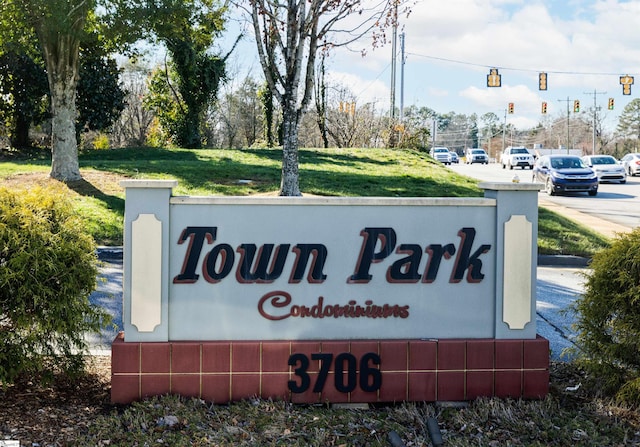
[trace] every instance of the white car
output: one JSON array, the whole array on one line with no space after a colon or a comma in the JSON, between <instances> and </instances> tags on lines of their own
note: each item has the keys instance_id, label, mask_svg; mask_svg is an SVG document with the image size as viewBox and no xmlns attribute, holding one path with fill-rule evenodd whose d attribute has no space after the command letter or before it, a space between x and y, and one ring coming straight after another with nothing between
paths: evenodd
<instances>
[{"instance_id":1,"label":"white car","mask_svg":"<svg viewBox=\"0 0 640 447\"><path fill-rule=\"evenodd\" d=\"M519 167L523 168L533 169L534 163L534 158L532 154L524 147L514 147L508 146L503 152L501 158L501 163L503 170L508 166L510 170L515 167Z\"/></svg>"},{"instance_id":2,"label":"white car","mask_svg":"<svg viewBox=\"0 0 640 447\"><path fill-rule=\"evenodd\" d=\"M620 163L623 167L628 176L634 176L640 173L640 153L629 153L624 156L620 161Z\"/></svg>"},{"instance_id":3,"label":"white car","mask_svg":"<svg viewBox=\"0 0 640 447\"><path fill-rule=\"evenodd\" d=\"M466 150L465 158L467 164L472 164L476 163L487 164L489 163L489 158L487 154L483 149L479 148L470 148Z\"/></svg>"},{"instance_id":4,"label":"white car","mask_svg":"<svg viewBox=\"0 0 640 447\"><path fill-rule=\"evenodd\" d=\"M625 169L612 155L590 155L582 157L582 159L585 164L594 170L600 182L604 182L615 181L621 183L626 183L626 175Z\"/></svg>"},{"instance_id":5,"label":"white car","mask_svg":"<svg viewBox=\"0 0 640 447\"><path fill-rule=\"evenodd\" d=\"M430 154L434 159L443 163L446 165L451 165L451 155L449 149L446 147L435 147L431 149Z\"/></svg>"}]
</instances>

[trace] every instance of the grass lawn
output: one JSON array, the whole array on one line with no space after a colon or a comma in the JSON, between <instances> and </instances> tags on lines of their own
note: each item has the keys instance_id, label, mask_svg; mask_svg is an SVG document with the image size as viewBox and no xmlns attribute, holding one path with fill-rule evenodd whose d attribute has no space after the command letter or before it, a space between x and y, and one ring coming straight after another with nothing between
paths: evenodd
<instances>
[{"instance_id":1,"label":"grass lawn","mask_svg":"<svg viewBox=\"0 0 640 447\"><path fill-rule=\"evenodd\" d=\"M121 245L124 207L124 191L118 181L127 178L162 179L178 179L177 195L238 195L275 194L279 189L281 169L281 151L277 149L201 150L144 148L87 151L80 154L81 173L85 179L67 185L87 226L99 245ZM483 193L474 179L458 175L432 159L425 153L416 151L381 149L301 149L299 157L300 167L300 187L304 194L327 196L434 197L481 197ZM539 214L538 248L540 254L563 254L589 257L610 243L607 238L542 207ZM49 182L50 158L46 151L27 158L0 153L0 178L3 184L17 188Z\"/></svg>"}]
</instances>

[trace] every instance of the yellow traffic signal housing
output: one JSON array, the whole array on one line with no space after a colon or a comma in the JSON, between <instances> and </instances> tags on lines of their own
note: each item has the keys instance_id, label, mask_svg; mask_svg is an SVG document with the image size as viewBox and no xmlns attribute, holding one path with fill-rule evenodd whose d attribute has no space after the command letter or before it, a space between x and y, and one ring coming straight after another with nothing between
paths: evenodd
<instances>
[{"instance_id":1,"label":"yellow traffic signal housing","mask_svg":"<svg viewBox=\"0 0 640 447\"><path fill-rule=\"evenodd\" d=\"M634 83L634 77L627 75L620 77L620 83L623 87L623 95L631 95L631 87Z\"/></svg>"},{"instance_id":2,"label":"yellow traffic signal housing","mask_svg":"<svg viewBox=\"0 0 640 447\"><path fill-rule=\"evenodd\" d=\"M547 89L547 73L543 72L539 73L539 90L543 90L546 91Z\"/></svg>"},{"instance_id":3,"label":"yellow traffic signal housing","mask_svg":"<svg viewBox=\"0 0 640 447\"><path fill-rule=\"evenodd\" d=\"M609 110L613 110L614 108L614 98L609 98L608 103L608 108Z\"/></svg>"},{"instance_id":4,"label":"yellow traffic signal housing","mask_svg":"<svg viewBox=\"0 0 640 447\"><path fill-rule=\"evenodd\" d=\"M501 87L501 76L498 72L498 69L494 68L492 68L487 76L487 87Z\"/></svg>"},{"instance_id":5,"label":"yellow traffic signal housing","mask_svg":"<svg viewBox=\"0 0 640 447\"><path fill-rule=\"evenodd\" d=\"M515 103L512 102L508 103L508 112L509 114L513 114L514 112L514 104Z\"/></svg>"},{"instance_id":6,"label":"yellow traffic signal housing","mask_svg":"<svg viewBox=\"0 0 640 447\"><path fill-rule=\"evenodd\" d=\"M542 114L546 114L547 112L547 102L542 102L541 112Z\"/></svg>"},{"instance_id":7,"label":"yellow traffic signal housing","mask_svg":"<svg viewBox=\"0 0 640 447\"><path fill-rule=\"evenodd\" d=\"M579 113L580 111L580 101L578 100L574 100L574 113Z\"/></svg>"}]
</instances>

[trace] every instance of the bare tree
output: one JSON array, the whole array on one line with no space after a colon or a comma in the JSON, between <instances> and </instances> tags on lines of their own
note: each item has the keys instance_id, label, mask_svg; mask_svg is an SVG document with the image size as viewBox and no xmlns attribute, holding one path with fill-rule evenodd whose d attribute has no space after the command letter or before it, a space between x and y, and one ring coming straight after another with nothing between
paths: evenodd
<instances>
[{"instance_id":1,"label":"bare tree","mask_svg":"<svg viewBox=\"0 0 640 447\"><path fill-rule=\"evenodd\" d=\"M119 119L114 125L111 137L112 143L115 147L141 146L145 144L148 132L154 119L154 114L143 106L143 99L147 92L147 88L146 81L150 74L150 69L143 67L132 65L127 65L121 79L125 89L128 93L126 99L126 106Z\"/></svg>"},{"instance_id":2,"label":"bare tree","mask_svg":"<svg viewBox=\"0 0 640 447\"><path fill-rule=\"evenodd\" d=\"M267 82L282 110L282 127L283 157L280 196L299 196L298 149L299 145L298 136L301 119L310 104L314 88L316 56L319 51L332 47L349 45L368 33L373 31L379 40L385 35L374 31L393 25L397 18L397 8L404 0L382 0L376 4L368 3L362 0L348 0L344 1L326 0L250 0L246 2L238 2L237 6L248 12L252 21L261 65ZM352 19L350 28L344 25L348 18ZM353 15L358 16L358 22L353 27Z\"/></svg>"}]
</instances>

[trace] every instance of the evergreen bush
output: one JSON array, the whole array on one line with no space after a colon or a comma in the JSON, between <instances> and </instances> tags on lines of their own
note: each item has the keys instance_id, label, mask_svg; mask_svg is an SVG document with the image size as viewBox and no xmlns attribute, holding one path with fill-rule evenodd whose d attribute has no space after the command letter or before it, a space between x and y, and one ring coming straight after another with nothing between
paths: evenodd
<instances>
[{"instance_id":1,"label":"evergreen bush","mask_svg":"<svg viewBox=\"0 0 640 447\"><path fill-rule=\"evenodd\" d=\"M95 243L83 227L81 219L74 214L71 201L64 196L64 186L58 184L45 187L35 187L27 191L14 191L0 187L0 383L6 385L15 381L19 376L27 374L47 379L57 370L73 375L82 372L88 351L87 334L100 331L109 321L109 316L104 310L90 304L89 295L95 289L98 266Z\"/></svg>"},{"instance_id":2,"label":"evergreen bush","mask_svg":"<svg viewBox=\"0 0 640 447\"><path fill-rule=\"evenodd\" d=\"M594 255L591 265L591 273L587 275L584 294L575 304L577 315L575 326L577 330L577 345L581 353L579 362L590 372L589 376L597 387L605 393L615 395L620 403L636 406L640 405L640 227L627 234L618 235L609 248L604 249Z\"/></svg>"}]
</instances>

